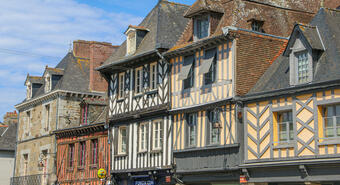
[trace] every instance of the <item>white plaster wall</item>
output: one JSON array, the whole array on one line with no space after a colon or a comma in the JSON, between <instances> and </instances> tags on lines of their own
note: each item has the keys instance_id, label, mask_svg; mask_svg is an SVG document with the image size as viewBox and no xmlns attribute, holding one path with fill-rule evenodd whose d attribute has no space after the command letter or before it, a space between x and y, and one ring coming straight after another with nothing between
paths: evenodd
<instances>
[{"instance_id":1,"label":"white plaster wall","mask_svg":"<svg viewBox=\"0 0 340 185\"><path fill-rule=\"evenodd\" d=\"M14 152L8 152L0 151L0 184L3 185L10 185L10 178L11 178L13 174L14 162Z\"/></svg>"}]
</instances>

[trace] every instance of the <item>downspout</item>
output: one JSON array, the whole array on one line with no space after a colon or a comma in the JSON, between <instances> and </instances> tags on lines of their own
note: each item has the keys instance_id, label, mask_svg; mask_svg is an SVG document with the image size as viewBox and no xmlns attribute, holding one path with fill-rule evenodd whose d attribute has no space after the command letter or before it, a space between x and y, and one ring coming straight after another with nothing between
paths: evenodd
<instances>
[{"instance_id":1,"label":"downspout","mask_svg":"<svg viewBox=\"0 0 340 185\"><path fill-rule=\"evenodd\" d=\"M57 168L57 139L56 134L54 134L55 138L55 142L54 145L55 149L54 156L55 154L54 161L54 166L53 170L56 178L55 181L55 185L59 184L58 183ZM60 95L61 94L57 93L57 97L56 112L56 129L54 130L58 130L59 114L59 107Z\"/></svg>"}]
</instances>

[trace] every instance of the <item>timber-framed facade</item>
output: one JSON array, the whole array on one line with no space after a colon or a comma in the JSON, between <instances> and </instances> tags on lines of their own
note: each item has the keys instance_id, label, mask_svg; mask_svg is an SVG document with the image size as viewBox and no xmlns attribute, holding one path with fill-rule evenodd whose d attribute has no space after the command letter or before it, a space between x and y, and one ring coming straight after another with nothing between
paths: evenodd
<instances>
[{"instance_id":1,"label":"timber-framed facade","mask_svg":"<svg viewBox=\"0 0 340 185\"><path fill-rule=\"evenodd\" d=\"M338 172L340 168L338 163L340 154L338 114L340 99L338 68L339 64L339 51L335 49L338 45L339 25L333 27L339 20L340 11L322 8L308 25L296 24L284 53L279 57L257 83L248 95L244 97L245 105L244 109L245 149L243 168L242 172L249 178L249 182L261 183L286 184L292 183L297 184L309 183L314 184L339 184L340 179ZM299 66L305 62L303 69ZM266 177L260 174L267 174Z\"/></svg>"},{"instance_id":2,"label":"timber-framed facade","mask_svg":"<svg viewBox=\"0 0 340 185\"><path fill-rule=\"evenodd\" d=\"M170 92L169 90L170 86L169 74L170 66L162 54L175 44L179 36L183 31L187 22L181 15L187 10L188 6L166 1L159 1L157 5L151 11L138 26L130 25L125 33L127 39L109 59L98 69L108 81L109 112L108 119L110 126L110 135L113 141L111 150L112 154L111 160L112 166L112 180L118 184L162 184L166 182L166 176L171 176L173 172L173 165L171 149L172 144L171 129L172 120L169 114Z\"/></svg>"}]
</instances>

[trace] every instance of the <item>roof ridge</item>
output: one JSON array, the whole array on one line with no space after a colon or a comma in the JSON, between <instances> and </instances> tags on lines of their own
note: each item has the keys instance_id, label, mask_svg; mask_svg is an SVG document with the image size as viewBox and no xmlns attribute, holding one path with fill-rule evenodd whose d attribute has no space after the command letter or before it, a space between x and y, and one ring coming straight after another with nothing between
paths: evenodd
<instances>
[{"instance_id":1,"label":"roof ridge","mask_svg":"<svg viewBox=\"0 0 340 185\"><path fill-rule=\"evenodd\" d=\"M160 2L165 2L166 3L178 5L190 7L192 5L189 5L181 3L171 1L165 0L160 0Z\"/></svg>"}]
</instances>

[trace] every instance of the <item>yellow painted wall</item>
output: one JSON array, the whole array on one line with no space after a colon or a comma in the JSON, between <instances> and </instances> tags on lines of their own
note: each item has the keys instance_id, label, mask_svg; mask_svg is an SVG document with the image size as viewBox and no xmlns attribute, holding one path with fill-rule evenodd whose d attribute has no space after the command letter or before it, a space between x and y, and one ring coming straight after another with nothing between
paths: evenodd
<instances>
[{"instance_id":1,"label":"yellow painted wall","mask_svg":"<svg viewBox=\"0 0 340 185\"><path fill-rule=\"evenodd\" d=\"M222 128L220 128L220 145L234 144L236 141L236 129L234 109L236 107L229 105L220 107L223 109L226 108L226 112L221 112L220 117L221 124ZM181 150L185 149L185 137L188 137L185 133L186 122L185 121L185 114L181 113L174 115L174 119L173 126L174 124L173 141L173 150ZM209 124L206 117L206 110L202 110L197 112L197 123L196 128L198 133L196 138L197 144L197 148L203 147L207 146L206 140L207 132L206 128L206 124Z\"/></svg>"},{"instance_id":2,"label":"yellow painted wall","mask_svg":"<svg viewBox=\"0 0 340 185\"><path fill-rule=\"evenodd\" d=\"M201 88L204 84L204 75L198 75L199 71L200 64L204 61L204 50L202 49L194 53L195 57L195 63L194 70L195 78L194 87L190 89L190 93L186 94L183 94L183 89L182 85L183 81L178 79L184 60L184 56L179 56L171 59L170 61L172 65L171 84L171 93L172 103L171 108L173 109L180 108L212 102L227 98L232 96L232 84L230 80L232 80L232 68L233 70L232 61L232 41L226 41L226 43L217 46L217 68L216 66L217 75L215 83L212 84L211 88Z\"/></svg>"},{"instance_id":3,"label":"yellow painted wall","mask_svg":"<svg viewBox=\"0 0 340 185\"><path fill-rule=\"evenodd\" d=\"M323 122L322 107L331 104L340 104L340 89L336 89L332 90L328 90L312 93L302 94L294 97L276 98L266 101L250 103L245 106L246 121L245 134L247 135L246 144L246 160L267 159L273 158L312 157L316 155L333 155L340 154L340 138L325 138L323 128ZM290 144L278 142L278 133L277 112L280 111L286 111L288 110L292 110L295 128L297 140L291 141ZM267 137L263 137L268 132L270 132L269 142ZM338 142L339 143L333 143L329 144L329 142ZM266 122L267 118L271 121Z\"/></svg>"}]
</instances>

